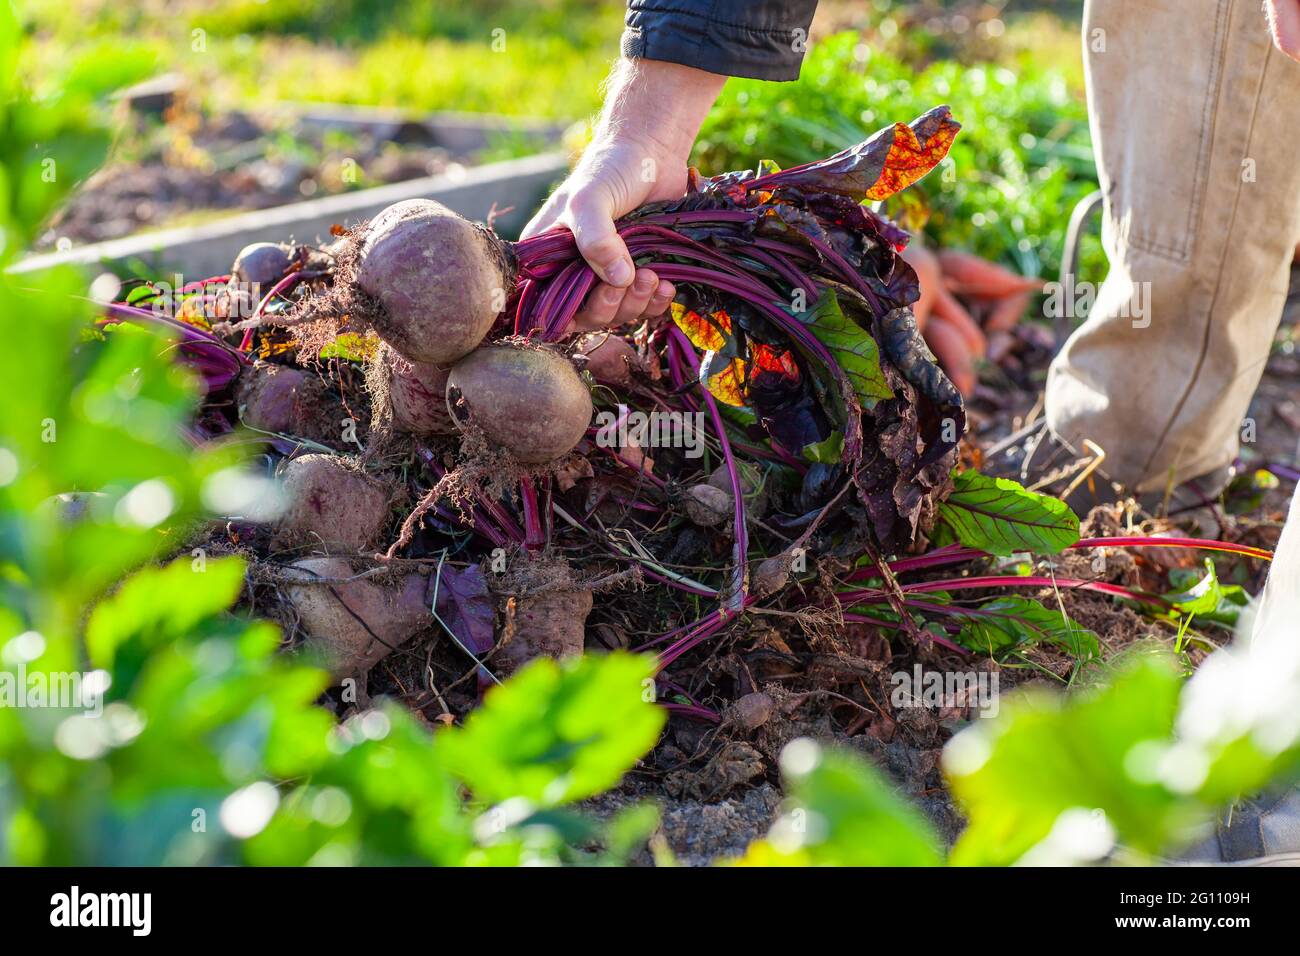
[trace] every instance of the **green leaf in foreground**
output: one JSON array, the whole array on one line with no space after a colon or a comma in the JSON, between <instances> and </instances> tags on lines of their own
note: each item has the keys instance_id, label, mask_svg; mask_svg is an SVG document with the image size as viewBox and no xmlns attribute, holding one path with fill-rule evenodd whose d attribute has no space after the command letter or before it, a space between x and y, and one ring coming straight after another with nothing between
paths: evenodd
<instances>
[{"instance_id":1,"label":"green leaf in foreground","mask_svg":"<svg viewBox=\"0 0 1300 956\"><path fill-rule=\"evenodd\" d=\"M816 463L837 464L841 461L843 448L844 437L842 432L836 431L823 441L805 446L802 453L805 460Z\"/></svg>"},{"instance_id":2,"label":"green leaf in foreground","mask_svg":"<svg viewBox=\"0 0 1300 956\"><path fill-rule=\"evenodd\" d=\"M559 663L547 657L534 660L502 686L493 688L462 728L439 733L436 748L450 770L463 780L479 801L494 802L520 797L544 806L554 806L591 796L612 786L654 745L667 715L647 690L653 671L652 658L615 653Z\"/></svg>"},{"instance_id":3,"label":"green leaf in foreground","mask_svg":"<svg viewBox=\"0 0 1300 956\"><path fill-rule=\"evenodd\" d=\"M1202 805L1183 799L1161 784L1155 764L1172 737L1181 679L1168 659L1142 654L1104 690L1073 696L1047 692L1028 693L1002 708L998 717L976 721L945 747L944 764L953 792L971 820L952 852L952 863L970 865L1008 865L1018 861L1063 864L1102 858L1117 842L1139 851L1156 854L1186 835L1207 813Z\"/></svg>"},{"instance_id":4,"label":"green leaf in foreground","mask_svg":"<svg viewBox=\"0 0 1300 956\"><path fill-rule=\"evenodd\" d=\"M928 866L941 864L939 842L927 820L864 759L844 751L826 749L806 737L788 744L780 757L788 798L785 813L778 819L766 838L751 845L739 863L744 866Z\"/></svg>"},{"instance_id":5,"label":"green leaf in foreground","mask_svg":"<svg viewBox=\"0 0 1300 956\"><path fill-rule=\"evenodd\" d=\"M115 594L95 607L87 624L86 643L91 662L100 667L112 668L118 647L131 638L152 644L164 639L189 637L205 620L226 610L235 603L244 581L245 563L235 557L197 563L183 557L162 568L142 570L131 576Z\"/></svg>"},{"instance_id":6,"label":"green leaf in foreground","mask_svg":"<svg viewBox=\"0 0 1300 956\"><path fill-rule=\"evenodd\" d=\"M954 472L954 491L940 506L940 520L947 525L963 545L1004 557L1022 551L1052 554L1071 546L1079 540L1079 520L1063 501L1029 492L1013 480L987 477L975 471Z\"/></svg>"},{"instance_id":7,"label":"green leaf in foreground","mask_svg":"<svg viewBox=\"0 0 1300 956\"><path fill-rule=\"evenodd\" d=\"M878 346L870 333L845 315L834 292L828 290L819 299L810 317L805 319L815 337L832 353L851 383L863 409L870 410L879 401L895 397L893 390L888 384L881 366Z\"/></svg>"},{"instance_id":8,"label":"green leaf in foreground","mask_svg":"<svg viewBox=\"0 0 1300 956\"><path fill-rule=\"evenodd\" d=\"M1207 557L1203 563L1204 573L1191 569L1173 569L1169 574L1170 581L1178 590L1164 595L1165 599L1185 616L1194 616L1198 622L1211 622L1231 627L1236 625L1242 609L1248 605L1249 597L1241 586L1235 585L1225 585L1220 582L1213 560Z\"/></svg>"},{"instance_id":9,"label":"green leaf in foreground","mask_svg":"<svg viewBox=\"0 0 1300 956\"><path fill-rule=\"evenodd\" d=\"M1095 633L1079 625L1059 609L1052 609L1033 599L1015 595L1007 595L991 599L970 611L956 640L959 644L972 650L998 656L1022 645L1053 644L1062 648L1080 661L1099 659L1101 655L1099 640Z\"/></svg>"}]
</instances>

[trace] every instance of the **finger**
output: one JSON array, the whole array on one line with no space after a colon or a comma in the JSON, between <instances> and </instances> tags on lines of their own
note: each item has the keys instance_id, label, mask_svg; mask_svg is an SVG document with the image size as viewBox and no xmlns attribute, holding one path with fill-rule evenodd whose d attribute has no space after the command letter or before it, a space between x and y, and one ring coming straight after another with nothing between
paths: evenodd
<instances>
[{"instance_id":1,"label":"finger","mask_svg":"<svg viewBox=\"0 0 1300 956\"><path fill-rule=\"evenodd\" d=\"M659 279L650 269L637 269L633 284L627 290L613 320L613 325L620 326L637 320L644 313L656 291Z\"/></svg>"},{"instance_id":2,"label":"finger","mask_svg":"<svg viewBox=\"0 0 1300 956\"><path fill-rule=\"evenodd\" d=\"M613 323L626 294L624 289L601 283L592 290L575 316L574 323L576 329L582 331L593 331L607 328Z\"/></svg>"},{"instance_id":3,"label":"finger","mask_svg":"<svg viewBox=\"0 0 1300 956\"><path fill-rule=\"evenodd\" d=\"M1017 295L1010 296L997 303L984 322L984 330L989 333L1010 331L1023 317L1032 297L1032 292L1023 292Z\"/></svg>"},{"instance_id":4,"label":"finger","mask_svg":"<svg viewBox=\"0 0 1300 956\"><path fill-rule=\"evenodd\" d=\"M970 352L961 333L937 314L932 316L924 334L924 338L953 384L964 397L973 394L976 381L976 377Z\"/></svg>"},{"instance_id":5,"label":"finger","mask_svg":"<svg viewBox=\"0 0 1300 956\"><path fill-rule=\"evenodd\" d=\"M521 239L526 239L544 232L556 225L567 201L563 190L559 190L550 197L528 223L521 232Z\"/></svg>"},{"instance_id":6,"label":"finger","mask_svg":"<svg viewBox=\"0 0 1300 956\"><path fill-rule=\"evenodd\" d=\"M660 280L656 290L643 313L643 318L654 318L663 314L668 308L675 296L675 287L671 282Z\"/></svg>"},{"instance_id":7,"label":"finger","mask_svg":"<svg viewBox=\"0 0 1300 956\"><path fill-rule=\"evenodd\" d=\"M1270 20L1275 43L1280 50L1294 59L1300 60L1300 0L1275 0L1270 5Z\"/></svg>"},{"instance_id":8,"label":"finger","mask_svg":"<svg viewBox=\"0 0 1300 956\"><path fill-rule=\"evenodd\" d=\"M912 307L913 315L919 329L923 330L934 309L939 291L943 288L941 278L936 274L933 280L926 276L920 276L919 297Z\"/></svg>"},{"instance_id":9,"label":"finger","mask_svg":"<svg viewBox=\"0 0 1300 956\"><path fill-rule=\"evenodd\" d=\"M980 327L962 304L953 296L945 290L940 290L937 296L932 319L941 319L961 334L968 350L976 356L984 355L987 348L987 339Z\"/></svg>"},{"instance_id":10,"label":"finger","mask_svg":"<svg viewBox=\"0 0 1300 956\"><path fill-rule=\"evenodd\" d=\"M574 234L579 252L601 279L610 286L625 288L633 282L635 270L630 254L616 230L612 214L599 203L578 203L576 199L569 204L571 219L569 225Z\"/></svg>"},{"instance_id":11,"label":"finger","mask_svg":"<svg viewBox=\"0 0 1300 956\"><path fill-rule=\"evenodd\" d=\"M950 250L945 250L937 254L947 288L955 293L998 297L1027 290L1041 288L1042 281L1035 278L1022 277L1009 270L969 253Z\"/></svg>"}]
</instances>

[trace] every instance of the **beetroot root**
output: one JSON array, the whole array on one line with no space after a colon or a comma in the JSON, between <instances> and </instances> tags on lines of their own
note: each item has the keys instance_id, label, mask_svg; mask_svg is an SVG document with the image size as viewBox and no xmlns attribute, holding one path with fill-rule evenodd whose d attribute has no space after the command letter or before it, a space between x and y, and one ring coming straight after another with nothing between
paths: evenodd
<instances>
[{"instance_id":1,"label":"beetroot root","mask_svg":"<svg viewBox=\"0 0 1300 956\"><path fill-rule=\"evenodd\" d=\"M509 675L529 660L539 656L562 658L582 655L584 647L585 622L593 607L593 592L583 589L560 589L516 599L508 624L509 639L502 644L492 659L494 669L502 676Z\"/></svg>"},{"instance_id":2,"label":"beetroot root","mask_svg":"<svg viewBox=\"0 0 1300 956\"><path fill-rule=\"evenodd\" d=\"M635 350L623 339L610 333L588 333L578 338L575 351L587 359L586 368L597 382L614 387L624 387L632 382L633 369L640 367L640 361Z\"/></svg>"},{"instance_id":3,"label":"beetroot root","mask_svg":"<svg viewBox=\"0 0 1300 956\"><path fill-rule=\"evenodd\" d=\"M284 494L288 503L274 538L274 546L282 548L308 545L334 552L355 553L372 549L377 545L389 515L391 492L381 482L366 475L343 458L324 454L310 454L289 460L280 470Z\"/></svg>"},{"instance_id":4,"label":"beetroot root","mask_svg":"<svg viewBox=\"0 0 1300 956\"><path fill-rule=\"evenodd\" d=\"M514 279L507 248L484 228L465 219L433 200L407 200L387 207L370 222L362 236L355 271L355 284L383 307L369 318L379 335L410 362L446 365L467 355L482 341L505 304Z\"/></svg>"},{"instance_id":5,"label":"beetroot root","mask_svg":"<svg viewBox=\"0 0 1300 956\"><path fill-rule=\"evenodd\" d=\"M476 351L452 367L447 386L447 404L457 425L476 427L520 462L528 464L547 463L571 451L585 435L593 410L590 394L570 362L549 349L496 344Z\"/></svg>"},{"instance_id":6,"label":"beetroot root","mask_svg":"<svg viewBox=\"0 0 1300 956\"><path fill-rule=\"evenodd\" d=\"M241 421L254 429L305 438L324 443L335 443L340 437L344 410L325 384L317 376L292 367L259 361L242 369L236 387L236 401Z\"/></svg>"},{"instance_id":7,"label":"beetroot root","mask_svg":"<svg viewBox=\"0 0 1300 956\"><path fill-rule=\"evenodd\" d=\"M237 256L231 270L231 282L248 286L258 285L264 295L273 285L285 276L298 259L295 247L283 243L258 242L244 247Z\"/></svg>"},{"instance_id":8,"label":"beetroot root","mask_svg":"<svg viewBox=\"0 0 1300 956\"><path fill-rule=\"evenodd\" d=\"M731 493L709 484L697 484L687 488L683 494L682 499L685 512L693 524L702 527L711 527L723 525L734 517L734 499Z\"/></svg>"},{"instance_id":9,"label":"beetroot root","mask_svg":"<svg viewBox=\"0 0 1300 956\"><path fill-rule=\"evenodd\" d=\"M446 390L449 370L432 364L410 362L385 343L380 348L368 373L369 385L375 407L374 412L377 420L386 412L393 427L399 431L419 436L454 434L458 430L447 409Z\"/></svg>"},{"instance_id":10,"label":"beetroot root","mask_svg":"<svg viewBox=\"0 0 1300 956\"><path fill-rule=\"evenodd\" d=\"M320 654L326 667L336 679L363 674L434 620L427 597L429 578L415 572L385 585L366 579L347 580L355 576L351 565L341 558L305 558L289 566L284 593L298 614L310 646Z\"/></svg>"}]
</instances>

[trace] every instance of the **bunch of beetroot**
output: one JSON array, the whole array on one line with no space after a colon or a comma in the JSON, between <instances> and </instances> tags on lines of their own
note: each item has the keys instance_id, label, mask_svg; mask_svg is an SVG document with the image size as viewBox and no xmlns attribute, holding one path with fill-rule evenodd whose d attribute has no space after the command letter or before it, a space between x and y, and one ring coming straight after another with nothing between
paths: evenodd
<instances>
[{"instance_id":1,"label":"bunch of beetroot","mask_svg":"<svg viewBox=\"0 0 1300 956\"><path fill-rule=\"evenodd\" d=\"M631 329L573 336L573 318L597 280L564 229L512 244L430 200L398 202L323 251L261 243L244 251L213 300L228 303L254 283L252 316L216 314L209 331L176 316L189 356L238 419L292 453L279 468L287 503L271 541L273 552L316 551L286 568L280 586L302 628L324 650L337 676L361 673L430 624L431 608L456 583L467 607L488 597L475 578L401 563L431 553L427 535L471 532L480 556L500 546L535 555L542 572L515 578L513 598L487 618L467 612L439 622L474 659L510 666L533 653L580 653L594 576L555 557L568 534L599 559L599 575L630 561L644 578L681 593L717 598L718 611L673 633L665 660L681 655L755 601L779 595L791 568L791 547L751 568L751 522L774 504L766 476L781 473L784 506L765 520L788 541L805 541L830 509L851 506L856 550L879 554L906 552L923 536L945 488L965 421L960 399L922 342L908 308L918 295L916 276L899 256L907 236L865 205L915 182L942 160L958 128L944 107L816 164L692 179L686 197L640 208L617 224L634 260L678 286L672 315ZM623 516L666 509L727 535L732 553L723 585L714 588L665 569L613 532ZM674 451L602 444L593 424L594 396L604 409L704 413L718 457L710 474L699 474ZM357 419L356 363L338 361L340 341L363 339L366 416L360 436L338 428ZM318 371L322 327L338 374L329 382ZM113 306L115 318L136 318L140 303ZM289 365L286 342L298 346L299 365Z\"/></svg>"}]
</instances>

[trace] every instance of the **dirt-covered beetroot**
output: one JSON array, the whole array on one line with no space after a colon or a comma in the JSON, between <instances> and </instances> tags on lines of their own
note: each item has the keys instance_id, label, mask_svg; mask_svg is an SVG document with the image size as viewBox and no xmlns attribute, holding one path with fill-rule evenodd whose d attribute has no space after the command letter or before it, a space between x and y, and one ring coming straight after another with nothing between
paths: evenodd
<instances>
[{"instance_id":1,"label":"dirt-covered beetroot","mask_svg":"<svg viewBox=\"0 0 1300 956\"><path fill-rule=\"evenodd\" d=\"M737 472L741 480L747 515L761 517L766 510L768 496L761 472L756 466L745 462L736 462ZM708 485L723 491L730 497L733 490L729 472L723 464L715 469L710 475L707 481Z\"/></svg>"},{"instance_id":2,"label":"dirt-covered beetroot","mask_svg":"<svg viewBox=\"0 0 1300 956\"><path fill-rule=\"evenodd\" d=\"M452 367L447 386L447 403L453 418L459 425L479 428L491 442L508 451L516 460L528 464L547 463L571 451L584 436L593 411L590 393L571 363L551 349L503 344L479 349Z\"/></svg>"},{"instance_id":3,"label":"dirt-covered beetroot","mask_svg":"<svg viewBox=\"0 0 1300 956\"><path fill-rule=\"evenodd\" d=\"M383 584L369 579L356 579L352 565L340 558L307 558L290 565L283 591L297 613L309 647L317 652L336 679L363 674L433 621L428 599L429 577L417 572Z\"/></svg>"},{"instance_id":4,"label":"dirt-covered beetroot","mask_svg":"<svg viewBox=\"0 0 1300 956\"><path fill-rule=\"evenodd\" d=\"M636 352L624 339L609 333L598 332L584 334L575 343L575 352L587 358L586 368L597 382L614 387L623 387L631 383L633 369L639 367L640 362Z\"/></svg>"},{"instance_id":5,"label":"dirt-covered beetroot","mask_svg":"<svg viewBox=\"0 0 1300 956\"><path fill-rule=\"evenodd\" d=\"M309 372L283 365L258 361L242 370L236 385L236 403L241 421L252 428L328 443L338 441L345 411L325 383Z\"/></svg>"},{"instance_id":6,"label":"dirt-covered beetroot","mask_svg":"<svg viewBox=\"0 0 1300 956\"><path fill-rule=\"evenodd\" d=\"M237 256L231 270L231 283L260 286L262 293L266 292L287 273L297 260L297 251L294 246L281 243L259 242L244 247Z\"/></svg>"},{"instance_id":7,"label":"dirt-covered beetroot","mask_svg":"<svg viewBox=\"0 0 1300 956\"><path fill-rule=\"evenodd\" d=\"M328 551L355 553L375 548L389 516L391 492L383 483L365 474L348 459L324 454L310 454L289 460L282 468L281 473L286 509L280 519L274 542L276 547L285 548L305 546Z\"/></svg>"},{"instance_id":8,"label":"dirt-covered beetroot","mask_svg":"<svg viewBox=\"0 0 1300 956\"><path fill-rule=\"evenodd\" d=\"M459 216L434 200L403 200L383 210L369 224L363 233L355 267L355 285L378 301L383 308L368 317L380 336L407 359L417 363L447 364L462 358L478 346L503 308L514 280L507 250L486 229Z\"/></svg>"},{"instance_id":9,"label":"dirt-covered beetroot","mask_svg":"<svg viewBox=\"0 0 1300 956\"><path fill-rule=\"evenodd\" d=\"M380 348L367 373L367 378L377 423L386 414L395 430L419 436L455 434L456 427L447 409L446 388L449 370L433 364L409 362L385 343Z\"/></svg>"},{"instance_id":10,"label":"dirt-covered beetroot","mask_svg":"<svg viewBox=\"0 0 1300 956\"><path fill-rule=\"evenodd\" d=\"M731 493L710 484L697 484L686 489L682 497L683 506L690 521L699 527L712 527L722 525L734 517L734 500Z\"/></svg>"},{"instance_id":11,"label":"dirt-covered beetroot","mask_svg":"<svg viewBox=\"0 0 1300 956\"><path fill-rule=\"evenodd\" d=\"M786 587L789 581L794 562L794 555L787 550L762 560L756 565L751 576L751 593L760 598L772 596Z\"/></svg>"},{"instance_id":12,"label":"dirt-covered beetroot","mask_svg":"<svg viewBox=\"0 0 1300 956\"><path fill-rule=\"evenodd\" d=\"M593 607L593 594L589 589L566 589L548 591L516 599L507 615L506 639L492 658L494 669L501 676L510 674L527 661L539 656L561 658L582 655L584 647L585 622Z\"/></svg>"},{"instance_id":13,"label":"dirt-covered beetroot","mask_svg":"<svg viewBox=\"0 0 1300 956\"><path fill-rule=\"evenodd\" d=\"M727 721L745 732L751 732L758 729L772 717L776 710L776 702L769 694L762 692L752 692L737 699L725 714Z\"/></svg>"}]
</instances>

